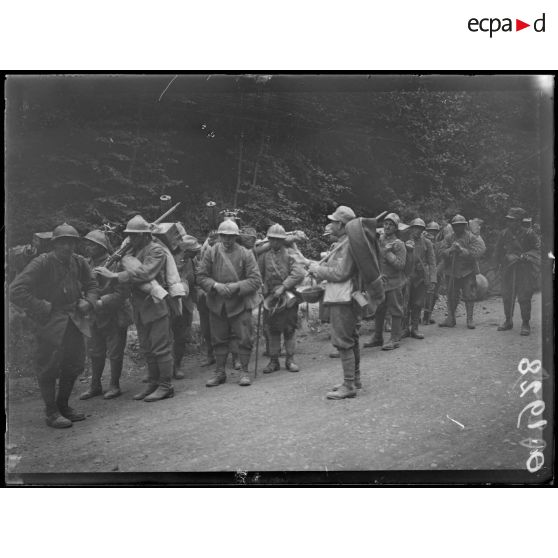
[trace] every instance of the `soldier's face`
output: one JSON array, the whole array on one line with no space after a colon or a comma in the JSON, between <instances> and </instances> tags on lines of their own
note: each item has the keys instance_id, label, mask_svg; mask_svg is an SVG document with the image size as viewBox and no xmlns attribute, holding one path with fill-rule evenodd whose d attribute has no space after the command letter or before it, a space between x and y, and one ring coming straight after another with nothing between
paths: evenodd
<instances>
[{"instance_id":1,"label":"soldier's face","mask_svg":"<svg viewBox=\"0 0 558 558\"><path fill-rule=\"evenodd\" d=\"M57 258L63 261L69 261L75 250L77 244L75 239L71 238L60 238L55 240L54 239L53 248L54 252Z\"/></svg>"},{"instance_id":2,"label":"soldier's face","mask_svg":"<svg viewBox=\"0 0 558 558\"><path fill-rule=\"evenodd\" d=\"M270 241L270 245L272 250L275 251L279 251L282 245L283 245L283 241L280 239L275 238L271 238Z\"/></svg>"},{"instance_id":3,"label":"soldier's face","mask_svg":"<svg viewBox=\"0 0 558 558\"><path fill-rule=\"evenodd\" d=\"M236 241L236 236L234 235L220 235L221 241L226 251L231 251L233 248Z\"/></svg>"},{"instance_id":4,"label":"soldier's face","mask_svg":"<svg viewBox=\"0 0 558 558\"><path fill-rule=\"evenodd\" d=\"M508 219L509 224L509 228L514 231L517 231L520 227L521 223L519 220L515 219Z\"/></svg>"},{"instance_id":5,"label":"soldier's face","mask_svg":"<svg viewBox=\"0 0 558 558\"><path fill-rule=\"evenodd\" d=\"M143 234L130 234L129 236L130 240L130 244L133 250L136 250L141 248L147 244L148 239L147 235Z\"/></svg>"},{"instance_id":6,"label":"soldier's face","mask_svg":"<svg viewBox=\"0 0 558 558\"><path fill-rule=\"evenodd\" d=\"M385 220L384 223L384 231L387 236L394 235L397 229L396 225L393 221L389 220Z\"/></svg>"},{"instance_id":7,"label":"soldier's face","mask_svg":"<svg viewBox=\"0 0 558 558\"><path fill-rule=\"evenodd\" d=\"M87 255L93 259L95 259L106 253L105 249L99 245L91 242L87 242L86 246L85 246L87 254Z\"/></svg>"},{"instance_id":8,"label":"soldier's face","mask_svg":"<svg viewBox=\"0 0 558 558\"><path fill-rule=\"evenodd\" d=\"M462 223L463 224L456 224L452 225L452 227L457 237L459 237L463 235L466 229L466 224Z\"/></svg>"},{"instance_id":9,"label":"soldier's face","mask_svg":"<svg viewBox=\"0 0 558 558\"><path fill-rule=\"evenodd\" d=\"M412 226L410 232L411 238L414 240L418 240L420 237L424 229L423 229L420 227Z\"/></svg>"},{"instance_id":10,"label":"soldier's face","mask_svg":"<svg viewBox=\"0 0 558 558\"><path fill-rule=\"evenodd\" d=\"M330 235L335 238L339 238L341 236L343 229L343 224L339 221L331 221L326 227L326 231L329 231Z\"/></svg>"}]
</instances>

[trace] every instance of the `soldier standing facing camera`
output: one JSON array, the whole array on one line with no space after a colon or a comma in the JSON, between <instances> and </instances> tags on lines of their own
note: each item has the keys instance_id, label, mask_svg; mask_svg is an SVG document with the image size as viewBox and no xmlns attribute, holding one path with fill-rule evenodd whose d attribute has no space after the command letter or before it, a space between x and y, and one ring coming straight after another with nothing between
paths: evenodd
<instances>
[{"instance_id":1,"label":"soldier standing facing camera","mask_svg":"<svg viewBox=\"0 0 558 558\"><path fill-rule=\"evenodd\" d=\"M269 303L270 309L265 310L265 320L269 328L270 362L262 372L266 374L276 371L280 369L279 357L281 346L281 335L284 335L286 353L285 368L291 372L298 372L299 368L294 361L294 356L296 343L295 334L298 318L298 305L295 295L291 292L294 287L302 282L305 276L305 271L299 259L285 245L285 240L287 236L285 229L279 224L274 224L268 229L267 236L270 242L271 249L261 255L258 261L263 283L263 293Z\"/></svg>"},{"instance_id":2,"label":"soldier standing facing camera","mask_svg":"<svg viewBox=\"0 0 558 558\"><path fill-rule=\"evenodd\" d=\"M448 301L448 315L446 320L438 325L442 327L456 327L455 313L458 301L460 291L465 304L467 319L466 317L467 328L472 329L476 328L473 322L474 304L476 296L476 275L479 271L477 260L486 252L485 244L481 237L467 230L468 222L462 215L456 215L451 221L452 232L445 236L440 247L440 253L444 261L444 272L448 279L447 295Z\"/></svg>"},{"instance_id":3,"label":"soldier standing facing camera","mask_svg":"<svg viewBox=\"0 0 558 558\"><path fill-rule=\"evenodd\" d=\"M495 249L495 261L501 271L502 281L502 295L505 317L504 323L498 327L498 331L505 331L513 328L512 318L516 295L519 303L522 321L520 335L526 336L530 334L531 300L538 282L540 267L540 240L532 228L526 228L522 225L526 218L526 212L521 208L511 208L506 216L508 227L500 233Z\"/></svg>"},{"instance_id":4,"label":"soldier standing facing camera","mask_svg":"<svg viewBox=\"0 0 558 558\"><path fill-rule=\"evenodd\" d=\"M225 364L230 349L229 344L234 339L238 344L238 351L242 369L238 385L245 386L251 385L251 379L248 368L252 347L252 310L256 304L257 292L261 286L261 276L253 252L239 245L236 241L240 233L238 226L234 221L226 220L219 225L218 232L220 240L203 253L198 273L198 283L206 293L206 300L209 311L209 318L213 348L216 360L216 368L213 375L206 383L207 388L217 386L226 381Z\"/></svg>"},{"instance_id":5,"label":"soldier standing facing camera","mask_svg":"<svg viewBox=\"0 0 558 558\"><path fill-rule=\"evenodd\" d=\"M85 419L85 415L69 406L69 399L77 377L83 372L85 363L85 347L84 336L90 336L90 325L88 316L94 309L98 296L98 286L85 258L74 253L80 236L75 228L65 223L54 228L52 239L52 251L34 258L15 279L10 287L10 298L13 303L23 308L38 323L37 336L38 345L37 364L38 383L46 409L46 424L54 428L66 428L77 422ZM55 387L58 378L58 395Z\"/></svg>"}]
</instances>

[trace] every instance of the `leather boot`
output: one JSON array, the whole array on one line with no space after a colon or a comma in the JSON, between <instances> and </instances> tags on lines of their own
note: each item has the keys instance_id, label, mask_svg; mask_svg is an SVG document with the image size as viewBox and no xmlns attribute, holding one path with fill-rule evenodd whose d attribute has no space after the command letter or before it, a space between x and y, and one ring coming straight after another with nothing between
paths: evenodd
<instances>
[{"instance_id":1,"label":"leather boot","mask_svg":"<svg viewBox=\"0 0 558 558\"><path fill-rule=\"evenodd\" d=\"M521 312L522 322L520 333L521 336L526 336L530 335L530 331L531 331L529 322L531 318L531 299L526 301L522 301L519 303Z\"/></svg>"},{"instance_id":2,"label":"leather boot","mask_svg":"<svg viewBox=\"0 0 558 558\"><path fill-rule=\"evenodd\" d=\"M374 347L381 347L384 343L383 337L380 334L379 336L375 333L372 337L370 342L365 342L364 345L365 348Z\"/></svg>"},{"instance_id":3,"label":"leather boot","mask_svg":"<svg viewBox=\"0 0 558 558\"><path fill-rule=\"evenodd\" d=\"M108 391L104 395L104 399L112 399L117 397L122 394L119 383L121 375L122 370L123 362L122 360L110 360L111 374L111 378L109 387Z\"/></svg>"},{"instance_id":4,"label":"leather boot","mask_svg":"<svg viewBox=\"0 0 558 558\"><path fill-rule=\"evenodd\" d=\"M275 371L281 370L280 369L280 364L278 355L272 355L270 361L267 365L263 370L264 375L265 374L269 374Z\"/></svg>"},{"instance_id":5,"label":"leather boot","mask_svg":"<svg viewBox=\"0 0 558 558\"><path fill-rule=\"evenodd\" d=\"M64 417L72 422L76 422L85 420L85 414L74 409L69 406L69 399L76 380L76 375L62 375L59 379L58 394L56 402L60 414Z\"/></svg>"},{"instance_id":6,"label":"leather boot","mask_svg":"<svg viewBox=\"0 0 558 558\"><path fill-rule=\"evenodd\" d=\"M466 312L467 317L466 320L466 324L468 329L475 329L475 326L473 321L474 309L474 302L465 302Z\"/></svg>"},{"instance_id":7,"label":"leather boot","mask_svg":"<svg viewBox=\"0 0 558 558\"><path fill-rule=\"evenodd\" d=\"M503 324L499 326L498 325L497 331L504 331L511 330L513 327L513 323L511 319L508 319L507 316Z\"/></svg>"},{"instance_id":8,"label":"leather boot","mask_svg":"<svg viewBox=\"0 0 558 558\"><path fill-rule=\"evenodd\" d=\"M81 400L86 400L91 398L97 396L103 395L103 392L101 380L105 364L105 357L92 357L91 360L91 368L92 372L91 381L89 389L80 395L79 398Z\"/></svg>"},{"instance_id":9,"label":"leather boot","mask_svg":"<svg viewBox=\"0 0 558 558\"><path fill-rule=\"evenodd\" d=\"M356 396L355 381L355 355L353 349L344 349L340 350L344 381L342 385L338 389L334 389L327 393L326 398L335 400L348 398L352 398Z\"/></svg>"},{"instance_id":10,"label":"leather boot","mask_svg":"<svg viewBox=\"0 0 558 558\"><path fill-rule=\"evenodd\" d=\"M174 349L174 358L172 378L175 379L180 380L185 378L185 374L180 370L180 368L183 358L185 350L185 346L183 345L179 347L175 346Z\"/></svg>"},{"instance_id":11,"label":"leather boot","mask_svg":"<svg viewBox=\"0 0 558 558\"><path fill-rule=\"evenodd\" d=\"M237 353L231 353L232 355L232 366L234 370L241 370L242 366L240 361L239 356Z\"/></svg>"},{"instance_id":12,"label":"leather boot","mask_svg":"<svg viewBox=\"0 0 558 558\"><path fill-rule=\"evenodd\" d=\"M413 338L421 340L424 339L424 335L420 333L419 332L419 322L420 310L419 312L413 313L411 324L410 336Z\"/></svg>"},{"instance_id":13,"label":"leather boot","mask_svg":"<svg viewBox=\"0 0 558 558\"><path fill-rule=\"evenodd\" d=\"M242 370L239 381L239 386L250 386L252 382L251 383L251 379L248 368L249 366L250 354L247 355L244 354L240 355L240 359Z\"/></svg>"},{"instance_id":14,"label":"leather boot","mask_svg":"<svg viewBox=\"0 0 558 558\"><path fill-rule=\"evenodd\" d=\"M228 354L222 355L216 355L216 367L211 377L207 380L206 385L208 387L214 387L226 382L226 378L225 367Z\"/></svg>"},{"instance_id":15,"label":"leather boot","mask_svg":"<svg viewBox=\"0 0 558 558\"><path fill-rule=\"evenodd\" d=\"M355 374L354 385L356 390L362 389L361 377L360 366L360 348L358 344L354 344L353 351L355 359ZM344 385L344 382L336 385L332 388L332 392L338 390Z\"/></svg>"},{"instance_id":16,"label":"leather boot","mask_svg":"<svg viewBox=\"0 0 558 558\"><path fill-rule=\"evenodd\" d=\"M156 362L151 360L147 362L147 366L148 370L147 377L147 385L142 391L132 397L135 400L143 400L147 396L154 392L157 388L159 376L159 371L158 366Z\"/></svg>"},{"instance_id":17,"label":"leather boot","mask_svg":"<svg viewBox=\"0 0 558 558\"><path fill-rule=\"evenodd\" d=\"M425 310L423 314L423 318L422 323L424 325L430 325L431 314L430 312Z\"/></svg>"},{"instance_id":18,"label":"leather boot","mask_svg":"<svg viewBox=\"0 0 558 558\"><path fill-rule=\"evenodd\" d=\"M45 404L45 413L47 417L56 414L60 414L56 402L56 378L50 377L43 373L42 375L39 375L38 382L42 398Z\"/></svg>"},{"instance_id":19,"label":"leather boot","mask_svg":"<svg viewBox=\"0 0 558 558\"><path fill-rule=\"evenodd\" d=\"M207 354L206 360L201 364L201 367L207 367L212 365L216 363L216 359L214 353L213 354L213 349L211 345L208 345Z\"/></svg>"},{"instance_id":20,"label":"leather boot","mask_svg":"<svg viewBox=\"0 0 558 558\"><path fill-rule=\"evenodd\" d=\"M172 385L172 377L174 366L174 360L169 360L157 363L159 371L159 378L158 385L155 391L148 395L142 400L145 402L153 402L162 400L168 398L172 398L174 395L174 389Z\"/></svg>"},{"instance_id":21,"label":"leather boot","mask_svg":"<svg viewBox=\"0 0 558 558\"><path fill-rule=\"evenodd\" d=\"M285 338L286 359L285 362L285 369L291 372L299 372L299 367L294 361L294 356L296 345L296 340L294 334Z\"/></svg>"},{"instance_id":22,"label":"leather boot","mask_svg":"<svg viewBox=\"0 0 558 558\"><path fill-rule=\"evenodd\" d=\"M59 412L56 412L51 414L46 417L46 424L51 427L59 429L72 427L73 425L71 420L62 416Z\"/></svg>"},{"instance_id":23,"label":"leather boot","mask_svg":"<svg viewBox=\"0 0 558 558\"><path fill-rule=\"evenodd\" d=\"M401 317L392 317L391 336L389 341L382 346L382 350L391 350L395 349L399 347L400 334L401 330Z\"/></svg>"},{"instance_id":24,"label":"leather boot","mask_svg":"<svg viewBox=\"0 0 558 558\"><path fill-rule=\"evenodd\" d=\"M445 321L438 324L440 328L441 327L455 327L456 323L455 314L455 307L452 302L451 303L448 296L448 315Z\"/></svg>"}]
</instances>

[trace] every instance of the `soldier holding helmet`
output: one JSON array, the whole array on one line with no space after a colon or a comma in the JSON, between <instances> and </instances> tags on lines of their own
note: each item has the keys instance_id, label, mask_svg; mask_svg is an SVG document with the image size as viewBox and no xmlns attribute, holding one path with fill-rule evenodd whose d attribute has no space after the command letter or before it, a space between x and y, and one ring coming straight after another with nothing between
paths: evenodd
<instances>
[{"instance_id":1,"label":"soldier holding helmet","mask_svg":"<svg viewBox=\"0 0 558 558\"><path fill-rule=\"evenodd\" d=\"M476 328L473 321L474 305L476 294L476 275L479 271L477 260L485 253L486 248L482 238L467 230L468 221L460 214L454 216L451 222L452 231L443 239L440 248L440 253L444 263L443 269L448 281L448 315L445 321L439 324L440 327L455 327L456 323L455 314L459 298L460 291L465 304L467 319L467 328L472 329Z\"/></svg>"},{"instance_id":2,"label":"soldier holding helmet","mask_svg":"<svg viewBox=\"0 0 558 558\"><path fill-rule=\"evenodd\" d=\"M291 372L298 372L299 368L294 361L294 355L296 342L295 335L298 318L298 304L295 296L291 291L295 286L301 283L305 276L305 271L300 261L292 251L285 246L285 240L287 236L285 229L279 224L274 224L268 229L267 236L270 242L271 249L260 256L258 261L263 283L263 294L266 299L264 304L265 319L269 329L270 363L264 368L263 373L270 373L280 369L279 357L281 346L281 335L284 335L286 354L285 369Z\"/></svg>"},{"instance_id":3,"label":"soldier holding helmet","mask_svg":"<svg viewBox=\"0 0 558 558\"><path fill-rule=\"evenodd\" d=\"M75 253L79 235L75 228L65 223L54 228L52 239L52 251L34 258L15 279L10 287L10 298L13 303L23 308L38 322L37 335L38 346L37 363L38 382L46 410L46 424L54 428L70 428L73 422L84 420L86 415L69 407L69 399L77 377L83 372L85 363L85 347L84 336L90 336L90 326L88 316L94 309L98 296L98 286L86 260ZM56 395L56 382L58 378L58 392Z\"/></svg>"}]
</instances>

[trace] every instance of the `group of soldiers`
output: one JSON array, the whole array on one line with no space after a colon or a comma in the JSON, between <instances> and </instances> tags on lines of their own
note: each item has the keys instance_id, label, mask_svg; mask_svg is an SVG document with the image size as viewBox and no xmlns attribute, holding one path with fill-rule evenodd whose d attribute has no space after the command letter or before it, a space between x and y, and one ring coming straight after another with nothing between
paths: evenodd
<instances>
[{"instance_id":1,"label":"group of soldiers","mask_svg":"<svg viewBox=\"0 0 558 558\"><path fill-rule=\"evenodd\" d=\"M447 317L440 327L455 327L458 300L465 302L467 327L472 330L478 261L486 251L482 238L470 230L467 219L456 214L445 228L417 217L406 227L395 212L384 216L381 230L374 220L358 219L351 207L339 206L328 218L325 233L333 242L320 261L306 260L295 242L305 236L288 234L280 224L272 224L262 242L252 228L241 231L234 219L225 219L202 245L178 223L179 242L170 245L154 235L154 226L138 215L128 221L123 245L115 255L105 233L96 229L81 237L73 225L61 224L52 231L51 250L36 257L16 276L10 286L10 300L37 322L37 377L46 410L46 425L65 429L86 416L68 405L76 379L84 370L87 343L91 367L91 384L79 399L98 397L112 400L122 394L120 384L128 327L134 322L147 369L146 385L132 398L152 403L174 396L173 379L185 378L181 367L195 306L199 309L201 331L207 346L207 365L216 365L205 385L213 388L227 381L226 362L232 352L240 386L250 386L254 378L249 368L254 339L253 312L258 309L258 328L263 307L263 329L269 361L263 371L265 375L281 370L280 356L284 346L286 371L298 372L295 341L301 292L309 281L321 285L324 294L320 302L330 324L331 342L341 360L343 380L326 394L327 399L353 398L361 387L359 327L363 316L375 319L374 336L363 347L380 347L384 351L397 349L403 337L424 339L418 325L434 323L431 317L441 282L447 282ZM507 215L509 225L500 235L494 255L501 269L505 320L499 331L511 329L516 296L519 301L522 319L521 336L530 334L531 297L536 287L540 257L540 241L532 229L524 226L526 214L522 208L512 208ZM362 244L355 240L356 221L364 225L372 221L375 238ZM369 255L378 277L367 287L362 284ZM103 390L102 379L107 357L110 365L109 389ZM391 318L390 339L383 340L386 316ZM85 244L88 258L75 253L80 242Z\"/></svg>"}]
</instances>

